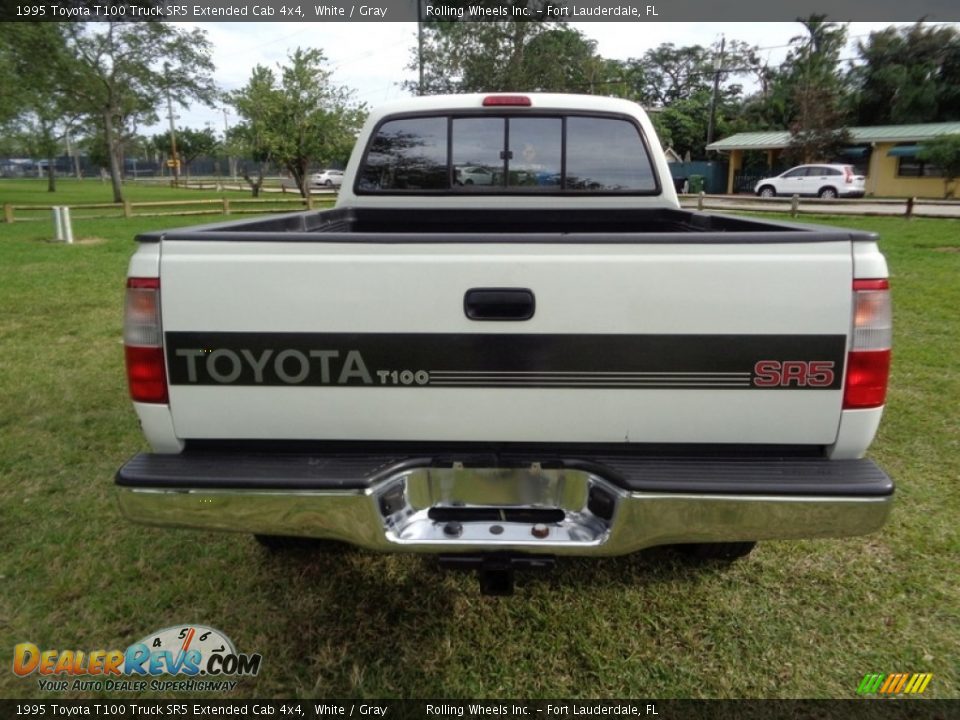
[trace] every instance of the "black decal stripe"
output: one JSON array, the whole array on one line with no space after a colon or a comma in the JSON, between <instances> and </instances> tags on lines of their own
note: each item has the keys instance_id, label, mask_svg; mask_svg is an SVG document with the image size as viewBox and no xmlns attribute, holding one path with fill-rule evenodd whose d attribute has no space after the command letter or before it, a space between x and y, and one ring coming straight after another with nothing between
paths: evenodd
<instances>
[{"instance_id":1,"label":"black decal stripe","mask_svg":"<svg viewBox=\"0 0 960 720\"><path fill-rule=\"evenodd\" d=\"M750 377L751 373L747 372L739 373L729 373L689 372L682 373L650 372L578 372L560 371L548 372L526 371L517 372L501 371L451 371L431 370L430 375L456 377L463 376L496 378L503 377L584 377L595 377L599 378L612 377L633 377L642 378L647 377L654 378L661 377L670 378L674 377L685 378L715 378L720 379L734 377Z\"/></svg>"},{"instance_id":2,"label":"black decal stripe","mask_svg":"<svg viewBox=\"0 0 960 720\"><path fill-rule=\"evenodd\" d=\"M504 388L508 387L553 388L576 388L599 389L633 388L638 389L729 389L734 388L749 389L753 386L749 382L736 384L713 384L691 383L682 384L672 383L657 384L602 382L592 383L574 382L500 382L472 382L468 381L456 382L437 382L431 381L428 385L439 387L469 387Z\"/></svg>"},{"instance_id":3,"label":"black decal stripe","mask_svg":"<svg viewBox=\"0 0 960 720\"><path fill-rule=\"evenodd\" d=\"M608 383L654 385L670 384L683 385L689 384L708 385L747 385L751 384L750 375L715 377L692 374L677 376L670 375L654 376L635 376L612 373L601 376L574 374L562 375L533 373L524 375L518 375L505 373L495 375L466 373L455 375L442 375L438 373L430 373L430 383L461 383L466 382L482 384L518 383L557 384L604 384Z\"/></svg>"},{"instance_id":4,"label":"black decal stripe","mask_svg":"<svg viewBox=\"0 0 960 720\"><path fill-rule=\"evenodd\" d=\"M190 332L171 331L164 336L171 385L414 387L691 388L744 389L753 387L754 368L759 361L833 362L835 378L827 389L837 390L841 387L846 350L846 335L594 335L491 333L347 333Z\"/></svg>"}]
</instances>

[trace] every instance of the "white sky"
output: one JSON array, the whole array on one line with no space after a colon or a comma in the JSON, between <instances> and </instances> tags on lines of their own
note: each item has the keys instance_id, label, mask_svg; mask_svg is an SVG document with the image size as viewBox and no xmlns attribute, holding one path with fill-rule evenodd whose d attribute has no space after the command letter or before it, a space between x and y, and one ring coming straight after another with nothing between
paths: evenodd
<instances>
[{"instance_id":1,"label":"white sky","mask_svg":"<svg viewBox=\"0 0 960 720\"><path fill-rule=\"evenodd\" d=\"M214 47L215 79L224 90L235 90L245 85L255 64L273 66L286 61L288 53L298 47L317 47L325 52L335 83L355 89L355 98L372 106L409 95L399 86L402 81L415 79L415 73L405 69L416 45L416 23L381 22L349 23L344 22L282 23L208 23L197 25L206 31ZM783 60L790 39L804 31L799 23L610 23L587 22L569 24L598 43L598 51L604 58L623 59L641 56L645 51L667 41L680 46L699 44L707 47L724 35L728 40L740 40L761 48L761 57L774 66ZM210 125L220 134L224 128L224 111L197 106L187 110L177 110L177 125L199 128ZM893 23L857 22L849 24L850 45L843 58L854 58L855 42ZM158 125L140 130L148 134L162 132L169 126L165 117ZM227 121L232 126L237 120L232 108L227 108Z\"/></svg>"}]
</instances>

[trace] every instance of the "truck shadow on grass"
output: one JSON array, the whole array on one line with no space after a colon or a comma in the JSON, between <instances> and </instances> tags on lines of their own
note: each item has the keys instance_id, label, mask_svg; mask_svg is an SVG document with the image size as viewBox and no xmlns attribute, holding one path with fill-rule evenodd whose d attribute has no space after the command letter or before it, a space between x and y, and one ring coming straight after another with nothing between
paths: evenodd
<instances>
[{"instance_id":1,"label":"truck shadow on grass","mask_svg":"<svg viewBox=\"0 0 960 720\"><path fill-rule=\"evenodd\" d=\"M296 671L298 692L307 697L427 697L443 695L455 673L472 674L467 658L474 652L498 667L509 668L514 654L525 656L555 642L567 623L604 628L608 620L595 612L594 603L619 602L631 595L633 604L646 604L644 597L700 584L724 570L725 563L696 563L670 548L655 548L624 557L596 559L562 558L552 571L517 573L514 597L482 596L473 573L439 569L435 559L408 555L384 555L349 549L339 554L324 554L303 543L279 551L255 550L260 560L261 603L267 595L278 626L270 628L273 653L310 658L308 666ZM411 673L411 666L423 666L424 674ZM476 679L486 688L487 679Z\"/></svg>"},{"instance_id":2,"label":"truck shadow on grass","mask_svg":"<svg viewBox=\"0 0 960 720\"><path fill-rule=\"evenodd\" d=\"M263 559L270 563L279 562L288 567L296 566L305 574L322 573L326 582L342 582L355 586L364 582L369 570L376 569L375 581L380 591L390 591L390 582L399 582L398 591L411 582L419 588L423 583L444 584L444 578L454 579L453 585L459 590L479 592L474 571L452 569L442 566L433 555L387 555L369 552L339 542L294 538L278 538L260 548ZM517 591L544 584L604 586L647 584L685 579L695 580L699 576L716 574L728 569L733 561L697 557L684 550L683 546L656 546L624 556L593 558L558 557L554 566L547 569L518 570L515 575ZM455 581L468 579L474 587ZM399 572L395 565L404 566Z\"/></svg>"}]
</instances>

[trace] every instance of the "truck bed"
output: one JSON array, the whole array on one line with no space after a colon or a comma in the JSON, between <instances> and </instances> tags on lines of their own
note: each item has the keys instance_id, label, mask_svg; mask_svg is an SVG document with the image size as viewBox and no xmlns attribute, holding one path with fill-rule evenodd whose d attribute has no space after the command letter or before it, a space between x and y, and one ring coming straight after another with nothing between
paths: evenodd
<instances>
[{"instance_id":1,"label":"truck bed","mask_svg":"<svg viewBox=\"0 0 960 720\"><path fill-rule=\"evenodd\" d=\"M512 242L535 243L674 243L701 244L786 243L874 239L870 234L830 228L670 209L584 210L519 210L455 209L441 210L358 208L338 208L329 210L301 212L259 219L225 222L182 229L141 234L137 239L142 243L166 240L358 243L491 243Z\"/></svg>"}]
</instances>

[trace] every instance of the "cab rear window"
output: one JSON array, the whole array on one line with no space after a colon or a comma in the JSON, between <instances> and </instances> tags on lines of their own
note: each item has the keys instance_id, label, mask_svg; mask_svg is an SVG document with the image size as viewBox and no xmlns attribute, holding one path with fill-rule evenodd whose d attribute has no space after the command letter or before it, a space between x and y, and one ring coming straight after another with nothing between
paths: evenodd
<instances>
[{"instance_id":1,"label":"cab rear window","mask_svg":"<svg viewBox=\"0 0 960 720\"><path fill-rule=\"evenodd\" d=\"M358 174L357 193L430 193L439 191L461 193L608 193L655 194L660 191L646 145L638 127L628 118L591 116L425 116L390 119L382 123L373 135Z\"/></svg>"}]
</instances>

